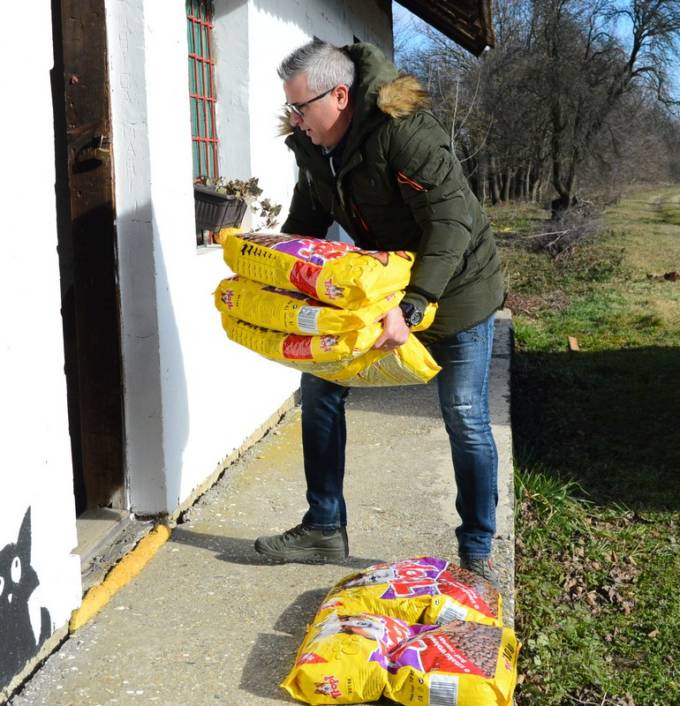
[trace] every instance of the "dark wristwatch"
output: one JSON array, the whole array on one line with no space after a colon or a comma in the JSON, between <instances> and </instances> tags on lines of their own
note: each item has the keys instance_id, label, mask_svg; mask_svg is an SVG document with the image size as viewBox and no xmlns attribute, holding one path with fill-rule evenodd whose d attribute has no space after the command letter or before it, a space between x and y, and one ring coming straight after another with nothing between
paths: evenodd
<instances>
[{"instance_id":1,"label":"dark wristwatch","mask_svg":"<svg viewBox=\"0 0 680 706\"><path fill-rule=\"evenodd\" d=\"M421 323L424 317L423 312L418 309L414 304L406 302L401 302L399 305L402 311L405 323L410 328L411 328Z\"/></svg>"}]
</instances>

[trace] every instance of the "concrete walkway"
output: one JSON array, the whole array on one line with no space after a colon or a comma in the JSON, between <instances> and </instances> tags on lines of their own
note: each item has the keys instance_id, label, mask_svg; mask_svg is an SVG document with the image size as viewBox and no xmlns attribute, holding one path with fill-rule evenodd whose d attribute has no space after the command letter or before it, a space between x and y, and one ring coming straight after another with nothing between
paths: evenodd
<instances>
[{"instance_id":1,"label":"concrete walkway","mask_svg":"<svg viewBox=\"0 0 680 706\"><path fill-rule=\"evenodd\" d=\"M435 386L352 391L348 406L349 431L346 488L351 558L344 565L265 565L252 547L256 535L283 530L298 523L305 509L299 407L288 413L281 423L238 462L186 513L170 539L136 579L122 589L94 620L79 630L54 653L21 692L8 702L14 706L88 706L160 704L164 706L257 706L294 703L278 686L290 667L307 625L329 587L348 572L382 560L391 561L421 554L456 558L454 491L449 445L438 411ZM500 452L500 500L495 560L501 573L508 623L512 621L513 560L512 467L509 407L510 319L502 313L498 319L491 391L494 432Z\"/></svg>"}]
</instances>

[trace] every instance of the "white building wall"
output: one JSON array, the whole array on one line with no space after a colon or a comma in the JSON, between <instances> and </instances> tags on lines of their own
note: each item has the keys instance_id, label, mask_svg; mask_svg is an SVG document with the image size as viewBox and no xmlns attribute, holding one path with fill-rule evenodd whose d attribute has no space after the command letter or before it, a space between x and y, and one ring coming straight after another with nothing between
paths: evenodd
<instances>
[{"instance_id":1,"label":"white building wall","mask_svg":"<svg viewBox=\"0 0 680 706\"><path fill-rule=\"evenodd\" d=\"M72 468L67 413L56 223L53 112L49 72L53 64L50 4L43 1L33 6L31 14L32 50L27 54L23 34L9 31L0 46L0 90L16 109L0 110L0 152L6 173L3 182L0 215L0 322L0 413L2 420L2 470L0 474L0 554L5 560L16 542L24 516L30 507L31 525L30 564L21 567L21 581L25 581L34 570L40 583L28 600L34 633L40 631L40 607L48 609L51 631L63 625L80 600L80 559L70 552L77 546ZM13 590L11 578L3 573L4 582L0 601L6 601ZM14 626L2 624L6 646ZM17 61L21 55L21 80L17 80ZM6 655L4 647L0 667ZM3 607L2 616L10 615Z\"/></svg>"},{"instance_id":2,"label":"white building wall","mask_svg":"<svg viewBox=\"0 0 680 706\"><path fill-rule=\"evenodd\" d=\"M218 248L196 249L194 234L191 147L187 69L187 46L184 4L155 0L112 0L107 4L121 305L127 475L131 509L138 514L172 512L208 475L288 398L298 386L300 375L228 342L210 296L219 281L230 274ZM221 175L231 178L258 176L267 196L287 207L296 177L294 161L275 131L283 94L275 68L286 53L316 35L339 44L351 43L354 36L375 42L392 54L390 5L379 0L362 4L342 1L215 0L214 34L217 63L218 121Z\"/></svg>"},{"instance_id":3,"label":"white building wall","mask_svg":"<svg viewBox=\"0 0 680 706\"><path fill-rule=\"evenodd\" d=\"M146 92L147 86L144 0L112 0L106 4L111 104L119 286L121 314L121 344L123 376L126 480L128 485L130 507L150 512L165 509L166 482L162 438L159 338L155 278L156 274L155 255L157 233L153 227L153 206L151 202L151 171Z\"/></svg>"},{"instance_id":4,"label":"white building wall","mask_svg":"<svg viewBox=\"0 0 680 706\"><path fill-rule=\"evenodd\" d=\"M249 101L251 88L249 79L250 73L249 32L249 3L242 0L214 0L214 28L213 32L216 67L215 81L218 100L216 108L218 129L221 139L219 153L219 172L229 178L246 179L251 177L250 129L251 131Z\"/></svg>"},{"instance_id":5,"label":"white building wall","mask_svg":"<svg viewBox=\"0 0 680 706\"><path fill-rule=\"evenodd\" d=\"M122 328L127 478L130 508L139 514L170 512L291 395L298 385L299 375L230 343L221 328L211 295L219 280L230 274L218 249L196 250L194 234L185 5L161 0L109 0L107 7ZM1 93L13 96L13 105L31 106L18 117L15 111L0 112L0 149L5 165L28 165L29 178L5 180L0 218L0 299L2 310L0 349L1 410L7 433L3 437L4 468L0 497L0 551L15 543L30 507L30 566L39 582L29 601L32 631L39 633L41 607L48 611L51 631L64 625L80 600L80 561L72 552L77 543L65 382L55 204L53 112L49 73L53 63L50 5L42 0L32 11L33 51L26 56L18 34L9 33L2 45ZM276 133L276 118L283 96L274 68L288 51L316 35L339 44L352 42L354 36L377 43L391 54L391 27L388 2L216 0L216 30L222 174L232 177L259 176L267 195L287 206L295 179L294 162ZM22 56L22 81L16 82L15 56ZM26 139L16 139L19 126Z\"/></svg>"},{"instance_id":6,"label":"white building wall","mask_svg":"<svg viewBox=\"0 0 680 706\"><path fill-rule=\"evenodd\" d=\"M186 22L183 3L169 4L163 0L112 0L107 7L117 214L125 406L126 458L131 510L138 514L172 512L206 477L292 394L298 385L299 375L228 342L211 296L220 279L230 275L219 249L196 249L195 238L187 64Z\"/></svg>"}]
</instances>

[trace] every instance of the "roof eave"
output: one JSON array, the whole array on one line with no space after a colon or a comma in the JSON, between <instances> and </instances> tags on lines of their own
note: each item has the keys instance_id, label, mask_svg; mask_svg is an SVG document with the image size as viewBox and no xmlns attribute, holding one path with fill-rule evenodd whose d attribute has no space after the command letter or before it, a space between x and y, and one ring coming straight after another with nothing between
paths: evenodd
<instances>
[{"instance_id":1,"label":"roof eave","mask_svg":"<svg viewBox=\"0 0 680 706\"><path fill-rule=\"evenodd\" d=\"M449 0L397 0L400 4L476 56L480 55L486 48L495 46L495 38L492 21L491 0L460 0L456 2Z\"/></svg>"}]
</instances>

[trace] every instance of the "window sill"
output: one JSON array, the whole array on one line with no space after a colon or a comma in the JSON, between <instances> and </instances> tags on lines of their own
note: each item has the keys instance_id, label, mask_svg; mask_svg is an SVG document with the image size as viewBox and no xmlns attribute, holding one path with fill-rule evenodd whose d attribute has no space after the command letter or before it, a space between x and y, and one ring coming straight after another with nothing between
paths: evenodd
<instances>
[{"instance_id":1,"label":"window sill","mask_svg":"<svg viewBox=\"0 0 680 706\"><path fill-rule=\"evenodd\" d=\"M196 247L196 251L198 255L209 253L207 252L222 251L222 246L219 244L211 244L207 245L201 245Z\"/></svg>"}]
</instances>

